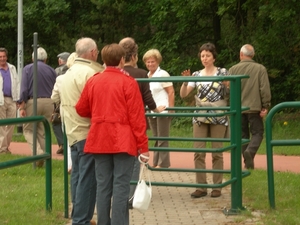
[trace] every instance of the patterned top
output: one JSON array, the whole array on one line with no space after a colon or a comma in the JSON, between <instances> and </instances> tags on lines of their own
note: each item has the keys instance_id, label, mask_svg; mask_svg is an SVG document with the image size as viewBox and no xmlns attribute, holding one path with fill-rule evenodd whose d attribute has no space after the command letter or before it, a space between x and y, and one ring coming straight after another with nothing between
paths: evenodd
<instances>
[{"instance_id":1,"label":"patterned top","mask_svg":"<svg viewBox=\"0 0 300 225\"><path fill-rule=\"evenodd\" d=\"M214 102L225 99L224 98L224 86L222 82L222 81L207 82L206 81L202 82L189 82L188 86L192 86L197 88L197 92L196 96L200 99L201 102ZM197 123L200 127L201 121L202 123L211 124L219 124L227 126L228 124L228 120L226 116L223 116L219 117L194 117L193 119L193 123ZM226 76L230 73L224 68L217 67L217 72L212 76ZM220 110L216 111L217 110L200 110L202 111L197 110L196 113L220 113ZM200 71L193 72L193 76L203 76L200 69Z\"/></svg>"}]
</instances>

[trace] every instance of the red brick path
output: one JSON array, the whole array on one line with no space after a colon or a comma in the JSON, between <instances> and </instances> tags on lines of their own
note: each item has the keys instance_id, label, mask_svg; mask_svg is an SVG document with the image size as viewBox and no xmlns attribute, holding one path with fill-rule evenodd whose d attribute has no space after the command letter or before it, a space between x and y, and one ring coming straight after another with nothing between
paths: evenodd
<instances>
[{"instance_id":1,"label":"red brick path","mask_svg":"<svg viewBox=\"0 0 300 225\"><path fill-rule=\"evenodd\" d=\"M299 173L300 171L300 156L284 156L274 155L273 157L274 171L285 171ZM194 168L193 153L183 153L171 152L171 167L176 168ZM10 147L12 154L26 155L30 155L31 151L27 143L17 142L13 142ZM256 155L255 160L255 168L260 169L267 169L267 160L266 155ZM228 152L224 152L224 169L230 169L230 155ZM52 154L54 159L63 159L63 155L56 155L56 151L59 147L56 145L52 145ZM207 153L206 160L207 164L207 168L211 168L211 154ZM152 159L150 158L149 164L151 165Z\"/></svg>"}]
</instances>

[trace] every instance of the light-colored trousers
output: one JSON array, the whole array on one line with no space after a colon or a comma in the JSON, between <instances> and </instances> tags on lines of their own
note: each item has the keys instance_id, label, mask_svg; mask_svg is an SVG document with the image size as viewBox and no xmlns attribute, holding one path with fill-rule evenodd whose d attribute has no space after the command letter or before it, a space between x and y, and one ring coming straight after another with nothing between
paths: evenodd
<instances>
[{"instance_id":1,"label":"light-colored trousers","mask_svg":"<svg viewBox=\"0 0 300 225\"><path fill-rule=\"evenodd\" d=\"M38 98L37 101L37 115L44 116L49 122L50 123L51 116L53 112L54 107L51 98ZM45 152L45 131L44 126L42 122L38 122L40 123L37 123L37 133L36 137L37 141L36 146L36 153L37 155L42 154ZM24 136L32 151L33 151L33 123L25 123L27 124L23 124L23 132ZM26 113L27 117L33 116L33 99L29 99L27 103L26 104Z\"/></svg>"},{"instance_id":2,"label":"light-colored trousers","mask_svg":"<svg viewBox=\"0 0 300 225\"><path fill-rule=\"evenodd\" d=\"M224 138L226 130L226 126L222 125L207 124L201 123L201 127L197 124L193 124L193 134L194 138L204 138L208 137L215 138ZM217 153L212 153L212 169L221 170L223 169L223 152ZM194 157L195 169L206 169L206 162L205 164L206 153L195 153ZM207 180L206 173L196 173L196 183L207 184ZM213 173L213 184L221 184L223 179L223 173ZM206 148L206 142L202 142L194 142L194 148ZM212 142L212 148L223 148L223 142ZM206 188L197 188L201 191L207 192ZM213 190L221 190L221 188L213 188Z\"/></svg>"},{"instance_id":3,"label":"light-colored trousers","mask_svg":"<svg viewBox=\"0 0 300 225\"><path fill-rule=\"evenodd\" d=\"M9 125L11 126L0 126L0 152L3 152L7 151L11 142L14 130L14 125ZM4 105L1 105L0 108L0 119L15 118L16 118L16 104L11 97L4 97Z\"/></svg>"}]
</instances>

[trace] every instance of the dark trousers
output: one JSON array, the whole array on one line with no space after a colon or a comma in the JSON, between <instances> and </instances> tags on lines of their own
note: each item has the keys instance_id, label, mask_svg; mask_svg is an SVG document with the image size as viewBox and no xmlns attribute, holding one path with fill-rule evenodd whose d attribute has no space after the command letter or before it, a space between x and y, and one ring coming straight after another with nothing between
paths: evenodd
<instances>
[{"instance_id":1,"label":"dark trousers","mask_svg":"<svg viewBox=\"0 0 300 225\"><path fill-rule=\"evenodd\" d=\"M62 145L63 145L63 139L62 124L60 123L56 124L52 124L53 131L57 140L57 142L59 146Z\"/></svg>"},{"instance_id":2,"label":"dark trousers","mask_svg":"<svg viewBox=\"0 0 300 225\"><path fill-rule=\"evenodd\" d=\"M263 139L264 129L264 124L262 119L259 114L259 112L255 113L243 113L242 116L242 138L245 139L250 139L250 140L249 144L245 145L242 146L242 150L243 156L245 150L249 151L253 159L254 159L255 156ZM250 136L251 133L251 138Z\"/></svg>"}]
</instances>

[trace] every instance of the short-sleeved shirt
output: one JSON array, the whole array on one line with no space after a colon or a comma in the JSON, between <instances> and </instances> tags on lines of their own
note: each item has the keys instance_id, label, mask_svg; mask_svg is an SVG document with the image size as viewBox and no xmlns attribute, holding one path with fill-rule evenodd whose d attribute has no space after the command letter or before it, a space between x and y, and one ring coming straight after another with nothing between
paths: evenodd
<instances>
[{"instance_id":1,"label":"short-sleeved shirt","mask_svg":"<svg viewBox=\"0 0 300 225\"><path fill-rule=\"evenodd\" d=\"M152 93L153 98L157 106L158 105L164 105L167 107L169 107L169 103L168 94L164 88L168 87L173 86L173 83L171 82L150 82L150 89ZM157 77L170 77L169 73L167 71L163 70L162 70L159 66L153 75L152 78ZM161 113L166 113L169 111L164 111ZM149 72L148 75L149 77Z\"/></svg>"}]
</instances>

